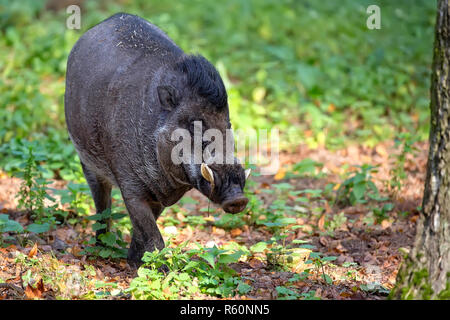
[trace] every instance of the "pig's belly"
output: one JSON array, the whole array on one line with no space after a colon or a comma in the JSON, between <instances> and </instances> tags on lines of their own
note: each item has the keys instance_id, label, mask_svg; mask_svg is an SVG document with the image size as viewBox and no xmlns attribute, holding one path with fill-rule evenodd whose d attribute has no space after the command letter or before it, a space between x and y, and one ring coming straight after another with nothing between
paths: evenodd
<instances>
[{"instance_id":1,"label":"pig's belly","mask_svg":"<svg viewBox=\"0 0 450 320\"><path fill-rule=\"evenodd\" d=\"M106 180L112 185L118 186L117 182L107 162L100 159L96 156L87 151L83 147L78 145L69 132L70 138L78 154L80 159L85 166L96 173L99 176Z\"/></svg>"}]
</instances>

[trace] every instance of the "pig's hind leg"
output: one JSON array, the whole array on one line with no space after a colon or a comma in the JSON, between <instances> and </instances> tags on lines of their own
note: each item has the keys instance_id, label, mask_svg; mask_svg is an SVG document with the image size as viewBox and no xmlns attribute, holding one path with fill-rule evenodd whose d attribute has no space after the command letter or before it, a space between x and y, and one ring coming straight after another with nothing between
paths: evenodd
<instances>
[{"instance_id":1,"label":"pig's hind leg","mask_svg":"<svg viewBox=\"0 0 450 320\"><path fill-rule=\"evenodd\" d=\"M95 205L96 209L96 213L99 214L103 212L107 209L111 209L111 189L112 187L110 183L100 177L93 171L81 162L82 168L86 179L90 188L91 192ZM111 219L97 221L100 223L106 225L106 228L103 228L96 231L97 242L101 243L99 236L109 231L111 223Z\"/></svg>"}]
</instances>

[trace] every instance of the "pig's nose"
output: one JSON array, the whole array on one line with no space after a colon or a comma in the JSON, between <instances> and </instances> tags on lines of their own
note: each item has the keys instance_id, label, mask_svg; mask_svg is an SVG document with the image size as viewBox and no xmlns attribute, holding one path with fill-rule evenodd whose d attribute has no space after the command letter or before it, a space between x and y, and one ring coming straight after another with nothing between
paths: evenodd
<instances>
[{"instance_id":1,"label":"pig's nose","mask_svg":"<svg viewBox=\"0 0 450 320\"><path fill-rule=\"evenodd\" d=\"M238 213L244 210L248 202L247 198L243 196L234 199L225 201L222 205L222 207L226 213Z\"/></svg>"}]
</instances>

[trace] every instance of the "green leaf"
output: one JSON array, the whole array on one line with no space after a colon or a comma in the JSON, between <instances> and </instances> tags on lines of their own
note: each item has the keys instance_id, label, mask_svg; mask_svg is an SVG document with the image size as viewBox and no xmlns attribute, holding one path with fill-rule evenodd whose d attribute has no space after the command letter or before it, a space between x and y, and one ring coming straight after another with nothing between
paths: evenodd
<instances>
[{"instance_id":1,"label":"green leaf","mask_svg":"<svg viewBox=\"0 0 450 320\"><path fill-rule=\"evenodd\" d=\"M99 255L100 257L105 258L109 257L113 252L112 250L111 252L111 250L107 248L104 248L100 250Z\"/></svg>"},{"instance_id":2,"label":"green leaf","mask_svg":"<svg viewBox=\"0 0 450 320\"><path fill-rule=\"evenodd\" d=\"M192 260L193 261L189 261L183 268L182 271L189 271L193 269L198 267L199 263L198 261Z\"/></svg>"},{"instance_id":3,"label":"green leaf","mask_svg":"<svg viewBox=\"0 0 450 320\"><path fill-rule=\"evenodd\" d=\"M121 219L126 216L126 214L120 213L115 213L111 215L111 217L113 220L117 220Z\"/></svg>"},{"instance_id":4,"label":"green leaf","mask_svg":"<svg viewBox=\"0 0 450 320\"><path fill-rule=\"evenodd\" d=\"M315 252L311 252L310 254L310 258L313 259L319 259L321 257L321 253Z\"/></svg>"},{"instance_id":5,"label":"green leaf","mask_svg":"<svg viewBox=\"0 0 450 320\"><path fill-rule=\"evenodd\" d=\"M259 242L254 245L250 247L250 251L253 252L258 253L262 252L267 249L267 243L265 242Z\"/></svg>"},{"instance_id":6,"label":"green leaf","mask_svg":"<svg viewBox=\"0 0 450 320\"><path fill-rule=\"evenodd\" d=\"M323 274L323 276L326 282L331 285L333 282L331 277L326 274Z\"/></svg>"},{"instance_id":7,"label":"green leaf","mask_svg":"<svg viewBox=\"0 0 450 320\"><path fill-rule=\"evenodd\" d=\"M50 230L50 226L48 223L38 224L35 223L31 224L26 227L26 231L29 232L38 233L42 233L46 232Z\"/></svg>"},{"instance_id":8,"label":"green leaf","mask_svg":"<svg viewBox=\"0 0 450 320\"><path fill-rule=\"evenodd\" d=\"M104 220L103 219L103 214L96 214L86 217L87 220L96 221Z\"/></svg>"},{"instance_id":9,"label":"green leaf","mask_svg":"<svg viewBox=\"0 0 450 320\"><path fill-rule=\"evenodd\" d=\"M337 259L337 257L333 256L326 256L328 257L324 257L323 256L322 261L333 261Z\"/></svg>"},{"instance_id":10,"label":"green leaf","mask_svg":"<svg viewBox=\"0 0 450 320\"><path fill-rule=\"evenodd\" d=\"M100 235L99 238L102 242L108 246L112 247L113 246L116 244L116 235L111 232L107 232L105 233Z\"/></svg>"},{"instance_id":11,"label":"green leaf","mask_svg":"<svg viewBox=\"0 0 450 320\"><path fill-rule=\"evenodd\" d=\"M102 224L98 222L94 223L92 226L92 230L95 231L102 229L104 229L108 226L106 224Z\"/></svg>"},{"instance_id":12,"label":"green leaf","mask_svg":"<svg viewBox=\"0 0 450 320\"><path fill-rule=\"evenodd\" d=\"M13 220L9 220L3 221L5 220L0 220L0 231L3 232L16 232L18 233L23 232L23 227L17 222Z\"/></svg>"},{"instance_id":13,"label":"green leaf","mask_svg":"<svg viewBox=\"0 0 450 320\"><path fill-rule=\"evenodd\" d=\"M366 191L366 184L363 180L362 182L355 184L353 188L353 194L356 200L357 201L358 201L364 197L365 189Z\"/></svg>"},{"instance_id":14,"label":"green leaf","mask_svg":"<svg viewBox=\"0 0 450 320\"><path fill-rule=\"evenodd\" d=\"M303 244L308 243L311 241L307 240L294 239L292 242L292 243L297 244Z\"/></svg>"},{"instance_id":15,"label":"green leaf","mask_svg":"<svg viewBox=\"0 0 450 320\"><path fill-rule=\"evenodd\" d=\"M239 259L244 253L243 251L237 251L237 252L230 254L226 254L220 255L219 260L218 258L218 263L228 264L237 262Z\"/></svg>"},{"instance_id":16,"label":"green leaf","mask_svg":"<svg viewBox=\"0 0 450 320\"><path fill-rule=\"evenodd\" d=\"M180 273L178 277L179 280L182 281L189 281L191 278L188 273Z\"/></svg>"},{"instance_id":17,"label":"green leaf","mask_svg":"<svg viewBox=\"0 0 450 320\"><path fill-rule=\"evenodd\" d=\"M205 260L214 268L215 268L215 256L212 252L208 251L200 255L199 256Z\"/></svg>"},{"instance_id":18,"label":"green leaf","mask_svg":"<svg viewBox=\"0 0 450 320\"><path fill-rule=\"evenodd\" d=\"M128 250L125 248L115 248L111 256L113 258L126 258L127 256Z\"/></svg>"},{"instance_id":19,"label":"green leaf","mask_svg":"<svg viewBox=\"0 0 450 320\"><path fill-rule=\"evenodd\" d=\"M298 294L294 291L285 287L279 286L277 286L276 289L277 292L279 297L281 298L290 299L296 299L298 296Z\"/></svg>"},{"instance_id":20,"label":"green leaf","mask_svg":"<svg viewBox=\"0 0 450 320\"><path fill-rule=\"evenodd\" d=\"M244 282L240 281L237 287L238 292L242 295L247 293L252 290L252 287Z\"/></svg>"}]
</instances>

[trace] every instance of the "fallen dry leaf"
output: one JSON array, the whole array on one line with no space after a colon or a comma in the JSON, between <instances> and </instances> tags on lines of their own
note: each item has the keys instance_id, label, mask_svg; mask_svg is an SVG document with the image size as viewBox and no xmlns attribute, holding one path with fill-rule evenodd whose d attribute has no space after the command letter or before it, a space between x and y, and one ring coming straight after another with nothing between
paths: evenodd
<instances>
[{"instance_id":1,"label":"fallen dry leaf","mask_svg":"<svg viewBox=\"0 0 450 320\"><path fill-rule=\"evenodd\" d=\"M306 264L307 259L308 260L309 256L312 251L310 249L300 248L293 248L295 249L291 249L292 253L290 257L292 258L292 262L289 262L288 265L293 272L297 273L301 272L310 267L311 267L311 264Z\"/></svg>"},{"instance_id":2,"label":"fallen dry leaf","mask_svg":"<svg viewBox=\"0 0 450 320\"><path fill-rule=\"evenodd\" d=\"M249 265L254 269L260 268L264 265L262 261L258 259L252 259L249 261Z\"/></svg>"},{"instance_id":3,"label":"fallen dry leaf","mask_svg":"<svg viewBox=\"0 0 450 320\"><path fill-rule=\"evenodd\" d=\"M322 289L320 288L319 287L316 291L314 296L320 298L322 293Z\"/></svg>"},{"instance_id":4,"label":"fallen dry leaf","mask_svg":"<svg viewBox=\"0 0 450 320\"><path fill-rule=\"evenodd\" d=\"M24 292L25 292L25 294L28 299L32 299L41 298L43 293L45 290L42 278L37 282L36 288L33 288L29 283L27 286Z\"/></svg>"},{"instance_id":5,"label":"fallen dry leaf","mask_svg":"<svg viewBox=\"0 0 450 320\"><path fill-rule=\"evenodd\" d=\"M330 206L329 205L328 201L325 201L324 204L325 209L325 213L328 214L332 212L332 210Z\"/></svg>"},{"instance_id":6,"label":"fallen dry leaf","mask_svg":"<svg viewBox=\"0 0 450 320\"><path fill-rule=\"evenodd\" d=\"M347 249L343 247L341 243L339 243L334 249L335 251L339 253L343 253L348 251Z\"/></svg>"},{"instance_id":7,"label":"fallen dry leaf","mask_svg":"<svg viewBox=\"0 0 450 320\"><path fill-rule=\"evenodd\" d=\"M318 227L320 231L325 231L324 227L325 219L325 214L322 214L322 215L318 221Z\"/></svg>"},{"instance_id":8,"label":"fallen dry leaf","mask_svg":"<svg viewBox=\"0 0 450 320\"><path fill-rule=\"evenodd\" d=\"M274 177L275 180L279 180L283 179L286 173L286 168L282 167L278 170L278 171L276 175Z\"/></svg>"},{"instance_id":9,"label":"fallen dry leaf","mask_svg":"<svg viewBox=\"0 0 450 320\"><path fill-rule=\"evenodd\" d=\"M261 183L260 187L264 189L269 189L270 187L270 185L268 183L264 182L262 183Z\"/></svg>"},{"instance_id":10,"label":"fallen dry leaf","mask_svg":"<svg viewBox=\"0 0 450 320\"><path fill-rule=\"evenodd\" d=\"M181 222L182 221L186 218L185 217L179 210L176 215L177 219Z\"/></svg>"},{"instance_id":11,"label":"fallen dry leaf","mask_svg":"<svg viewBox=\"0 0 450 320\"><path fill-rule=\"evenodd\" d=\"M83 255L81 254L82 248L78 247L79 246L74 246L71 251L73 252L71 252L74 256L78 257L82 257Z\"/></svg>"},{"instance_id":12,"label":"fallen dry leaf","mask_svg":"<svg viewBox=\"0 0 450 320\"><path fill-rule=\"evenodd\" d=\"M412 223L416 223L417 219L418 221L419 215L415 215L411 217L410 220Z\"/></svg>"},{"instance_id":13,"label":"fallen dry leaf","mask_svg":"<svg viewBox=\"0 0 450 320\"><path fill-rule=\"evenodd\" d=\"M38 248L37 243L38 242L36 242L28 254L29 259L30 258L34 257L37 253Z\"/></svg>"},{"instance_id":14,"label":"fallen dry leaf","mask_svg":"<svg viewBox=\"0 0 450 320\"><path fill-rule=\"evenodd\" d=\"M231 231L231 235L232 237L236 237L242 234L242 230L238 228L233 229Z\"/></svg>"},{"instance_id":15,"label":"fallen dry leaf","mask_svg":"<svg viewBox=\"0 0 450 320\"><path fill-rule=\"evenodd\" d=\"M226 233L224 229L215 227L214 225L212 228L212 233L216 235L221 236L225 235L225 233Z\"/></svg>"},{"instance_id":16,"label":"fallen dry leaf","mask_svg":"<svg viewBox=\"0 0 450 320\"><path fill-rule=\"evenodd\" d=\"M378 154L384 158L388 158L389 155L384 145L380 144L376 146L375 149Z\"/></svg>"},{"instance_id":17,"label":"fallen dry leaf","mask_svg":"<svg viewBox=\"0 0 450 320\"><path fill-rule=\"evenodd\" d=\"M325 247L329 246L328 245L328 240L324 237L320 237L319 239L319 243Z\"/></svg>"},{"instance_id":18,"label":"fallen dry leaf","mask_svg":"<svg viewBox=\"0 0 450 320\"><path fill-rule=\"evenodd\" d=\"M344 292L346 291L342 292L341 291L340 296L344 298L348 298L352 296L353 296L353 294L348 292Z\"/></svg>"},{"instance_id":19,"label":"fallen dry leaf","mask_svg":"<svg viewBox=\"0 0 450 320\"><path fill-rule=\"evenodd\" d=\"M386 219L385 219L381 222L381 226L383 230L389 228L392 224L391 222Z\"/></svg>"}]
</instances>

